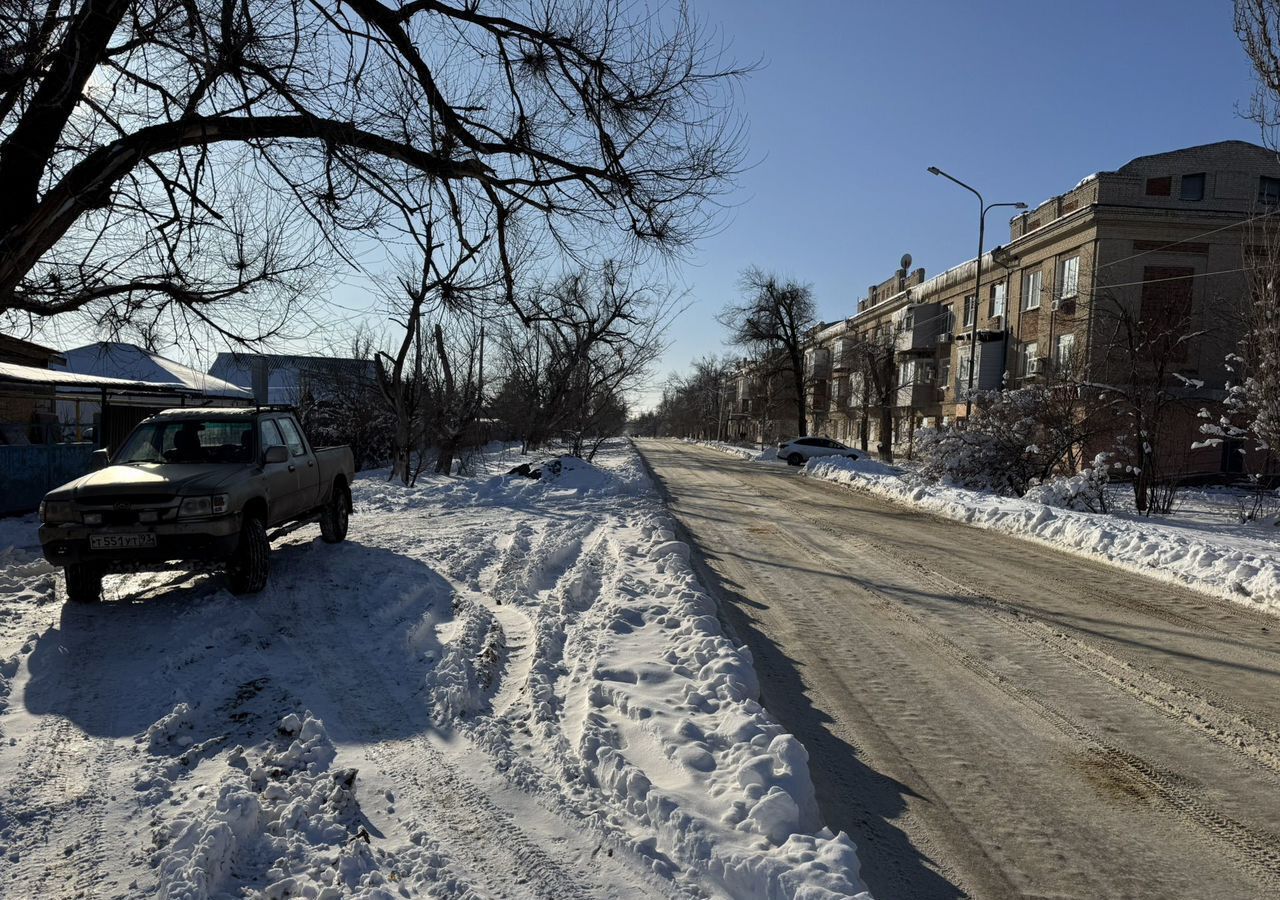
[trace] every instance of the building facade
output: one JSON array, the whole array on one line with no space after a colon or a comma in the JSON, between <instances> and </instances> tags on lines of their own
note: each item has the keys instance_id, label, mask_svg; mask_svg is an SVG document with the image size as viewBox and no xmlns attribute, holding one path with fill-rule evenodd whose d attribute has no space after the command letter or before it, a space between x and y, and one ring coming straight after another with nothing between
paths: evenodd
<instances>
[{"instance_id":1,"label":"building facade","mask_svg":"<svg viewBox=\"0 0 1280 900\"><path fill-rule=\"evenodd\" d=\"M975 259L926 279L923 269L910 270L909 256L891 278L869 288L852 317L818 331L810 345L810 431L873 449L887 437L897 452L909 452L916 428L944 424L966 416L966 389L993 390L1047 382L1071 372L1109 385L1124 377L1124 327L1164 322L1184 333L1169 345L1168 373L1186 390L1191 417L1174 425L1180 432L1165 445L1186 447L1175 467L1188 474L1222 471L1235 465L1233 447L1191 447L1199 433L1193 408L1222 400L1229 375L1224 360L1243 336L1238 311L1246 295L1246 258L1267 217L1280 210L1280 164L1274 152L1246 142L1228 141L1134 159L1115 171L1092 174L1068 191L1012 218L1008 242L983 255L981 284L975 285ZM868 367L867 347L883 348L880 368ZM868 390L869 368L878 383Z\"/></svg>"}]
</instances>

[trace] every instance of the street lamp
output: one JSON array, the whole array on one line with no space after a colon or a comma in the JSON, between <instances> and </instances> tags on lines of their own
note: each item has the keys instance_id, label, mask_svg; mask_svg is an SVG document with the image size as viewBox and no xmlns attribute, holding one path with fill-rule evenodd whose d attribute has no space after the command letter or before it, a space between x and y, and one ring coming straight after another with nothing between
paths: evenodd
<instances>
[{"instance_id":1,"label":"street lamp","mask_svg":"<svg viewBox=\"0 0 1280 900\"><path fill-rule=\"evenodd\" d=\"M970 347L965 409L967 425L972 409L972 398L976 360L978 309L980 303L982 264L985 230L985 216L992 208L1009 207L1026 210L1027 204L1023 202L1012 202L985 204L981 194L974 188L934 166L930 166L927 171L934 175L942 176L977 196L980 208L978 251L975 267L976 271L973 318L970 333Z\"/></svg>"}]
</instances>

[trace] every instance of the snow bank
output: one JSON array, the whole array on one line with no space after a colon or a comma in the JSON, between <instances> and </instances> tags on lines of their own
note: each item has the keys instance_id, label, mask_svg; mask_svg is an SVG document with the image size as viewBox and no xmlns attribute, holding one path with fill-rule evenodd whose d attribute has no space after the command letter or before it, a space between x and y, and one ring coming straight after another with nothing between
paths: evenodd
<instances>
[{"instance_id":1,"label":"snow bank","mask_svg":"<svg viewBox=\"0 0 1280 900\"><path fill-rule=\"evenodd\" d=\"M1280 562L1258 541L1231 540L1149 520L1130 520L1111 515L1057 508L1029 499L1017 499L926 482L870 459L821 458L810 461L801 474L842 484L969 524L1039 541L1146 575L1163 578L1204 592L1280 615ZM1047 491L1046 496L1057 496L1057 489Z\"/></svg>"},{"instance_id":2,"label":"snow bank","mask_svg":"<svg viewBox=\"0 0 1280 900\"><path fill-rule=\"evenodd\" d=\"M281 721L277 740L263 749L255 763L241 746L227 756L227 771L211 790L199 791L196 799L173 820L159 828L153 838L156 848L151 861L159 876L159 897L180 900L202 900L230 893L236 884L260 879L266 885L255 895L265 898L308 897L331 900L341 897L388 898L401 894L394 886L403 872L411 871L426 884L435 880L445 863L429 848L415 848L413 865L372 846L355 793L356 769L330 767L337 753L321 721L309 714L289 714ZM246 879L249 872L258 872L259 879Z\"/></svg>"},{"instance_id":3,"label":"snow bank","mask_svg":"<svg viewBox=\"0 0 1280 900\"><path fill-rule=\"evenodd\" d=\"M706 447L737 456L750 461L774 461L778 459L776 446L771 446L763 450L752 447L747 447L720 441L699 441L687 440L686 442Z\"/></svg>"},{"instance_id":4,"label":"snow bank","mask_svg":"<svg viewBox=\"0 0 1280 900\"><path fill-rule=\"evenodd\" d=\"M714 599L700 585L690 565L690 547L676 539L674 524L633 448L619 441L598 455L595 464L564 458L540 479L506 476L441 483L406 492L383 485L355 485L356 500L426 515L436 527L450 525L422 548L459 586L454 620L441 632L440 662L426 678L438 727L460 731L491 755L511 782L558 805L604 834L606 841L642 858L656 875L740 898L822 898L866 896L853 842L822 827L804 747L758 703L760 691L750 654L722 632Z\"/></svg>"}]
</instances>

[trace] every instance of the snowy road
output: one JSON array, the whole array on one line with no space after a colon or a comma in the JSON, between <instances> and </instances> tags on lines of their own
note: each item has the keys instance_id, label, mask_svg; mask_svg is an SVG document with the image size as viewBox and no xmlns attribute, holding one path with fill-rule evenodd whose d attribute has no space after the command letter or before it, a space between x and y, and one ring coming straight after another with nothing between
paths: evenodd
<instances>
[{"instance_id":1,"label":"snowy road","mask_svg":"<svg viewBox=\"0 0 1280 900\"><path fill-rule=\"evenodd\" d=\"M702 552L703 579L728 600L725 616L753 650L767 705L808 747L820 805L830 828L848 832L859 846L864 881L880 897L1258 898L1280 896L1280 619L991 532L964 527L795 474L784 466L746 462L713 450L671 442L645 441L638 446L663 484L673 512Z\"/></svg>"}]
</instances>

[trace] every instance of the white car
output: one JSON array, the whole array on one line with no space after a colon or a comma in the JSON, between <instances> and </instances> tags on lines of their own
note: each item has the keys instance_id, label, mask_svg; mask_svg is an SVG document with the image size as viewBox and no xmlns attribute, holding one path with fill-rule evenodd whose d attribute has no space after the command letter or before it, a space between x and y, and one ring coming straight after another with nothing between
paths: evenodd
<instances>
[{"instance_id":1,"label":"white car","mask_svg":"<svg viewBox=\"0 0 1280 900\"><path fill-rule=\"evenodd\" d=\"M859 458L859 453L852 448L832 439L817 437L803 437L780 443L778 449L778 458L794 466L803 465L808 459L821 456L842 456L854 459Z\"/></svg>"}]
</instances>

